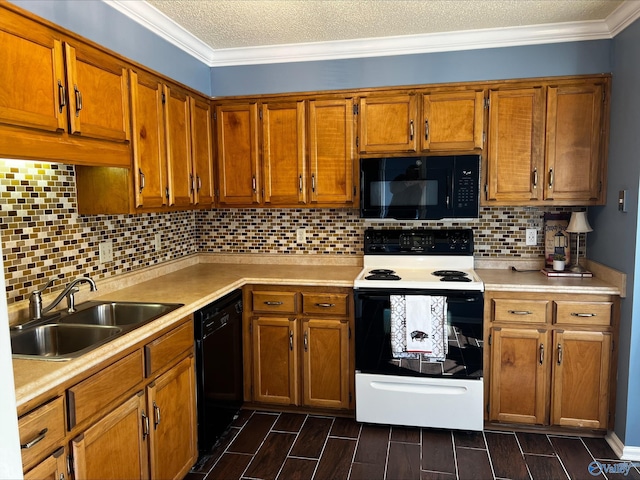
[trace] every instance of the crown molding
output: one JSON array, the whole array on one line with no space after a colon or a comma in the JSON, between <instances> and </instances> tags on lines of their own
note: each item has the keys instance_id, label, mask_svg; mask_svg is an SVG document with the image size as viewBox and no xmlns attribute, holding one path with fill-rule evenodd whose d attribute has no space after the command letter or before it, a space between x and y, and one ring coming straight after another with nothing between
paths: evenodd
<instances>
[{"instance_id":1,"label":"crown molding","mask_svg":"<svg viewBox=\"0 0 640 480\"><path fill-rule=\"evenodd\" d=\"M216 67L360 58L482 49L605 39L611 39L640 17L640 2L627 0L605 20L580 22L571 22L530 26L465 31L338 41L223 49L213 49L155 8L143 1L119 0L102 0L107 4L169 42L211 67Z\"/></svg>"}]
</instances>

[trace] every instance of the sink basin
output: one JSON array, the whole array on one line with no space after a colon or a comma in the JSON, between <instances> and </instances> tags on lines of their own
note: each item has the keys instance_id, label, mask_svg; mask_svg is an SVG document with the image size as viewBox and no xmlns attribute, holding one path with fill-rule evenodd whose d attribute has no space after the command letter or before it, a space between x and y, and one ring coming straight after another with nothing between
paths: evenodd
<instances>
[{"instance_id":1,"label":"sink basin","mask_svg":"<svg viewBox=\"0 0 640 480\"><path fill-rule=\"evenodd\" d=\"M126 302L87 302L79 306L78 311L70 314L64 314L57 322L63 324L77 324L111 326L139 326L172 311L181 306L180 304L143 303Z\"/></svg>"},{"instance_id":2,"label":"sink basin","mask_svg":"<svg viewBox=\"0 0 640 480\"><path fill-rule=\"evenodd\" d=\"M41 357L50 360L65 360L78 356L103 343L123 331L118 327L87 325L46 324L11 333L11 341L13 356L26 358Z\"/></svg>"},{"instance_id":3,"label":"sink basin","mask_svg":"<svg viewBox=\"0 0 640 480\"><path fill-rule=\"evenodd\" d=\"M70 313L63 313L59 316L32 326L25 325L23 329L17 328L10 333L13 357L43 360L71 360L117 337L154 320L182 306L182 304L119 302L86 302L77 306L77 311Z\"/></svg>"}]
</instances>

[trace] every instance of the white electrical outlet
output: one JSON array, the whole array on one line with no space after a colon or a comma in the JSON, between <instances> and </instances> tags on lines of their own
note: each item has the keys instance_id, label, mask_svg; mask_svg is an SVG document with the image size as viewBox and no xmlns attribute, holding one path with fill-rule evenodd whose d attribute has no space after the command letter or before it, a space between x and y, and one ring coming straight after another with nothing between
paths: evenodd
<instances>
[{"instance_id":1,"label":"white electrical outlet","mask_svg":"<svg viewBox=\"0 0 640 480\"><path fill-rule=\"evenodd\" d=\"M533 246L537 245L537 230L535 229L528 229L530 228L526 229L526 245L529 246Z\"/></svg>"},{"instance_id":2,"label":"white electrical outlet","mask_svg":"<svg viewBox=\"0 0 640 480\"><path fill-rule=\"evenodd\" d=\"M296 241L299 245L306 242L306 229L304 228L300 228L296 230Z\"/></svg>"},{"instance_id":3,"label":"white electrical outlet","mask_svg":"<svg viewBox=\"0 0 640 480\"><path fill-rule=\"evenodd\" d=\"M160 233L156 233L154 239L154 251L160 251L161 249L161 243L162 237Z\"/></svg>"},{"instance_id":4,"label":"white electrical outlet","mask_svg":"<svg viewBox=\"0 0 640 480\"><path fill-rule=\"evenodd\" d=\"M113 261L112 241L108 240L99 244L99 263L102 264L108 263Z\"/></svg>"}]
</instances>

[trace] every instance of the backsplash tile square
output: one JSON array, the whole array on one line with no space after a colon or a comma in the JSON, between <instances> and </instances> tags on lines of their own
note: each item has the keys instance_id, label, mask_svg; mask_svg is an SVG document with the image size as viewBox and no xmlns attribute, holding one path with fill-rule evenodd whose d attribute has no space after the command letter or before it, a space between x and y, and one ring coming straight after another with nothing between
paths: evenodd
<instances>
[{"instance_id":1,"label":"backsplash tile square","mask_svg":"<svg viewBox=\"0 0 640 480\"><path fill-rule=\"evenodd\" d=\"M88 273L96 280L114 276L196 253L311 255L334 255L357 256L363 253L362 235L365 228L443 228L447 227L472 228L474 232L476 257L514 256L528 258L543 257L542 235L538 234L538 246L525 246L526 228L542 229L544 211L571 211L563 208L542 209L527 207L481 207L480 218L466 221L395 222L367 221L359 218L358 211L350 208L320 209L284 209L272 208L222 209L129 215L88 216L78 214L75 186L75 170L73 166L37 162L0 160L0 235L2 239L8 304L25 300L34 287L42 285L46 278L60 278L53 290L59 289L72 278ZM114 260L102 266L99 261L99 243L107 240L113 241ZM303 244L296 243L297 228L306 228L307 238ZM161 250L154 251L154 239L156 233L162 234Z\"/></svg>"}]
</instances>

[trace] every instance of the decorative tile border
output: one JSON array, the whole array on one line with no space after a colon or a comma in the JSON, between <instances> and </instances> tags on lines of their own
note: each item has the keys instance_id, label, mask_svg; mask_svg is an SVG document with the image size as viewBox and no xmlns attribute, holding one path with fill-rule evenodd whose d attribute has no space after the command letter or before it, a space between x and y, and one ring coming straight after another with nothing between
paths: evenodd
<instances>
[{"instance_id":1,"label":"decorative tile border","mask_svg":"<svg viewBox=\"0 0 640 480\"><path fill-rule=\"evenodd\" d=\"M343 256L356 259L363 251L362 237L365 228L441 228L450 227L473 228L475 235L475 257L480 258L494 258L506 256L536 259L543 255L542 234L538 234L538 246L525 246L525 228L542 229L544 210L530 207L482 207L479 219L452 221L409 222L366 221L360 218L356 209L279 209L275 208L245 209L223 209L131 215L87 216L78 214L75 187L75 171L73 166L24 161L0 160L0 234L2 238L8 304L23 301L34 288L44 284L46 278L59 278L54 291L76 276L87 273L97 280L116 276L196 253ZM103 265L99 261L99 243L108 240L113 242L114 261ZM296 231L299 227L306 229L306 241L300 245L296 241ZM153 240L156 233L162 234L162 248L154 252ZM568 209L555 208L548 211L563 211Z\"/></svg>"}]
</instances>

